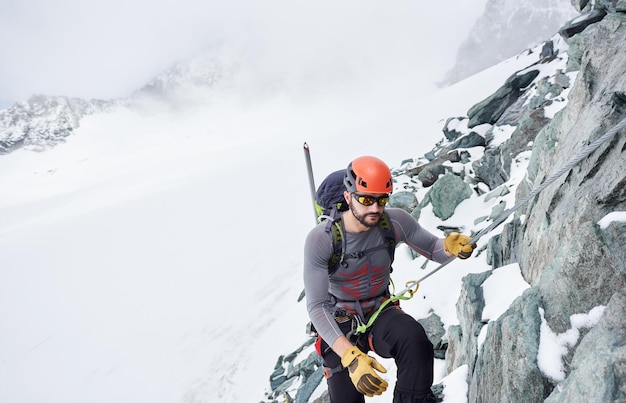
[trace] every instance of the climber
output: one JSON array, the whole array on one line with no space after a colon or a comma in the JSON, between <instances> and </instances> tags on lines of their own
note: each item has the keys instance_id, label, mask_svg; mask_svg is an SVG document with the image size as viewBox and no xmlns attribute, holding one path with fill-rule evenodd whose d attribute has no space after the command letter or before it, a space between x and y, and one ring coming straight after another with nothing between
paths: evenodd
<instances>
[{"instance_id":1,"label":"climber","mask_svg":"<svg viewBox=\"0 0 626 403\"><path fill-rule=\"evenodd\" d=\"M404 242L415 251L433 261L444 262L455 256L465 259L469 257L476 245L468 243L471 237L457 233L452 233L441 239L422 228L410 214L399 208L385 208L393 189L391 172L386 164L376 157L364 156L353 160L345 171L343 196L349 210L341 212L339 222L343 231L343 246L342 261L337 270L329 271L329 261L333 254L333 233L323 221L312 229L306 238L304 252L304 281L309 317L319 336L318 351L322 356L331 403L364 402L364 396L381 395L389 384L378 374L387 370L374 358L366 353L371 350L382 357L396 359L397 377L393 402L436 402L432 392L434 352L422 326L411 316L403 312L397 303L386 305L366 332L354 334L355 323L366 323L372 315L390 295L389 288L392 257L389 252L382 231L375 230L383 219L391 224L395 243Z\"/></svg>"}]
</instances>

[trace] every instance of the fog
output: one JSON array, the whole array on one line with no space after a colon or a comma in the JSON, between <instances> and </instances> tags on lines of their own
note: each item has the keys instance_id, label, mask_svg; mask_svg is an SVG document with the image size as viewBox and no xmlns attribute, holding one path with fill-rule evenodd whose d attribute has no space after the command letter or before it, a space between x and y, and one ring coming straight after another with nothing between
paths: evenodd
<instances>
[{"instance_id":1,"label":"fog","mask_svg":"<svg viewBox=\"0 0 626 403\"><path fill-rule=\"evenodd\" d=\"M298 83L307 82L310 90L320 85L333 85L349 78L358 86L372 77L399 76L416 77L430 75L435 82L453 65L457 48L483 10L487 0L449 1L444 8L434 3L425 4L407 0L388 2L346 0L339 2L325 0L314 2L279 0L260 2L249 0L222 1L162 0L156 3L139 0L102 2L71 0L29 0L14 2L3 1L0 17L0 58L0 108L5 108L34 94L110 99L125 96L174 63L218 46L227 46L244 50L247 60L257 72L284 76L295 75Z\"/></svg>"}]
</instances>

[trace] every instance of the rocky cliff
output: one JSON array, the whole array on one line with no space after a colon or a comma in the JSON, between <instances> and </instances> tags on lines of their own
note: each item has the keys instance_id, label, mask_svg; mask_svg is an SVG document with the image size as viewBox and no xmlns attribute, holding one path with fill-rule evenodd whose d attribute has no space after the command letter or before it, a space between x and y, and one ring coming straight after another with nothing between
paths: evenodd
<instances>
[{"instance_id":1,"label":"rocky cliff","mask_svg":"<svg viewBox=\"0 0 626 403\"><path fill-rule=\"evenodd\" d=\"M411 159L393 172L399 182L403 180L406 191L394 193L391 204L410 210L417 219L427 205L443 223L463 200L470 197L496 201L490 216L475 217L475 225L508 216L502 230L477 252L486 254L491 270L466 276L456 305L459 324L445 329L435 314L421 321L450 373L462 367L467 370L468 402L626 402L626 221L622 218L626 211L626 53L626 2L622 0L573 4L584 13L561 28L560 34L530 52L536 56L534 63L510 76L498 91L469 109L466 116L450 117L444 125L442 141L422 158ZM306 348L313 340L307 340L300 349L280 358L270 379L272 388L267 401L282 401L290 395L298 402L306 402L322 379L319 359ZM518 265L528 287L499 317L485 317L484 283L511 264ZM577 163L572 163L586 147L607 133L614 133ZM418 188L429 188L417 205L414 194ZM525 175L515 180L512 170L524 165ZM439 397L445 397L444 385L434 385ZM513 190L515 211L505 197ZM561 176L553 174L571 165ZM546 180L550 184L534 195ZM316 402L328 401L323 394ZM546 363L545 356L557 357Z\"/></svg>"},{"instance_id":2,"label":"rocky cliff","mask_svg":"<svg viewBox=\"0 0 626 403\"><path fill-rule=\"evenodd\" d=\"M531 287L513 303L502 317L488 324L481 347L473 351L466 351L474 344L467 341L477 336L462 331L449 343L462 346L471 369L469 400L478 402L509 401L589 401L626 401L626 320L624 316L626 296L626 223L617 221L602 226L601 219L616 211L626 211L626 135L623 130L541 193L508 224L499 239L490 244L492 255L502 257L493 266L517 262ZM577 151L626 118L626 2L597 2L587 15L589 24L572 31L571 26L585 20L584 16L561 30L569 46L568 71L579 70L568 97L568 105L534 136L530 164L524 181L518 189L518 200L568 162ZM542 340L549 331L559 335L574 330L579 331L564 350L562 371L548 374L537 359ZM572 315L586 314L596 307L606 307L598 324L590 330L576 328ZM459 299L459 311L464 312L466 304L476 304L466 299ZM460 318L463 328L470 328L466 318ZM455 357L449 353L447 361L454 364ZM506 154L496 153L504 161ZM605 15L599 22L596 15Z\"/></svg>"},{"instance_id":3,"label":"rocky cliff","mask_svg":"<svg viewBox=\"0 0 626 403\"><path fill-rule=\"evenodd\" d=\"M515 213L514 219L506 224L501 234L490 240L487 251L493 269L491 273L472 274L466 277L457 308L460 325L448 329L449 345L446 355L448 372L467 364L470 402L566 402L591 402L626 401L626 319L623 314L626 308L626 224L622 221L601 221L613 213L626 211L626 133L623 129ZM595 3L595 7L562 28L561 35L568 44L568 67L547 79L536 80L540 75L535 65L513 75L500 90L468 111L468 128L487 123L492 134L501 126L512 125L515 129L510 138L497 146L488 136L484 157L473 163L477 179L488 185L491 191L506 183L510 175L511 161L526 149L531 152L528 170L515 195L518 201L569 162L583 148L626 118L626 3L622 2ZM510 263L517 263L527 283L531 285L499 318L485 323L481 321L484 304L481 286L492 273ZM567 106L552 118L549 113L552 95L538 98L537 94L552 94L567 86L567 73L578 71L569 91ZM562 367L554 371L541 362L542 349L558 346ZM577 322L578 315L589 315L594 309L604 312L597 322L582 325ZM549 337L570 338L566 343L549 344ZM545 61L556 56L547 51ZM549 42L543 49L551 49Z\"/></svg>"}]
</instances>

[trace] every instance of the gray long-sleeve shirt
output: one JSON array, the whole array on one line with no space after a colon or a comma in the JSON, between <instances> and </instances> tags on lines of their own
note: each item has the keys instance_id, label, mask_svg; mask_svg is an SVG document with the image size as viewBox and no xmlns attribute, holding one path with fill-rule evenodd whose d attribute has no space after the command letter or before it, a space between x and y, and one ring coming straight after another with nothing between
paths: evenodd
<instances>
[{"instance_id":1,"label":"gray long-sleeve shirt","mask_svg":"<svg viewBox=\"0 0 626 403\"><path fill-rule=\"evenodd\" d=\"M331 346L343 334L334 318L335 309L340 308L354 309L355 305L359 304L361 309L366 310L372 307L378 302L374 299L384 293L388 288L390 276L391 259L386 247L364 254L359 257L348 257L351 252L364 251L384 244L385 240L377 227L361 233L344 233L346 244L345 250L347 267L341 267L329 277L328 262L333 253L333 231L326 232L326 223L321 223L312 229L306 239L304 251L304 281L308 312L311 320L319 335ZM443 250L443 240L423 229L415 219L405 211L397 208L385 208L386 212L392 225L396 243L404 242L412 249L431 260L442 263L449 258Z\"/></svg>"}]
</instances>

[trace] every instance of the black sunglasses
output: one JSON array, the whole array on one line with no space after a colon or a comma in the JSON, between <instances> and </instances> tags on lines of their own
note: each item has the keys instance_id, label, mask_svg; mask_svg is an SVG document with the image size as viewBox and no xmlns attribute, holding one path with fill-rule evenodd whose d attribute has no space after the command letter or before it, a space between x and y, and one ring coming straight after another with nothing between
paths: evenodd
<instances>
[{"instance_id":1,"label":"black sunglasses","mask_svg":"<svg viewBox=\"0 0 626 403\"><path fill-rule=\"evenodd\" d=\"M359 195L355 193L352 193L352 196L361 204L365 206L371 206L375 203L382 207L383 207L388 203L389 199L389 195L387 194L377 197L369 195Z\"/></svg>"}]
</instances>

